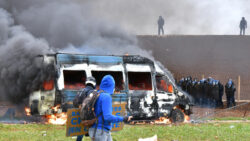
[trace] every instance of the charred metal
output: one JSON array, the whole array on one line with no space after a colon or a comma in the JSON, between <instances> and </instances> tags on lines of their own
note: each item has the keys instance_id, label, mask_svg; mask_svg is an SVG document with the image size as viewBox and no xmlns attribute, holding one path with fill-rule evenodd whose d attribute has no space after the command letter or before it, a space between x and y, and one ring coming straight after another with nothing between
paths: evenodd
<instances>
[{"instance_id":1,"label":"charred metal","mask_svg":"<svg viewBox=\"0 0 250 141\"><path fill-rule=\"evenodd\" d=\"M182 109L185 114L191 114L191 103L188 96L187 96L170 80L168 74L150 59L144 57L131 55L129 56L107 56L93 55L71 54L66 54L58 53L42 56L45 58L44 63L50 64L54 65L55 76L53 80L53 87L50 80L47 82L46 89L42 89L34 92L30 95L30 106L33 114L45 115L52 114L51 107L60 104L61 106L61 111L65 111L69 108L72 108L72 101L78 92L85 87L84 83L87 77L92 76L96 78L97 82L97 88L99 87L102 77L108 74L112 75L115 79L116 85L115 91L113 95L113 103L127 103L127 115L133 115L134 119L139 120L149 119L148 120L159 118L160 116L170 117L179 113L174 109L177 106Z\"/></svg>"}]
</instances>

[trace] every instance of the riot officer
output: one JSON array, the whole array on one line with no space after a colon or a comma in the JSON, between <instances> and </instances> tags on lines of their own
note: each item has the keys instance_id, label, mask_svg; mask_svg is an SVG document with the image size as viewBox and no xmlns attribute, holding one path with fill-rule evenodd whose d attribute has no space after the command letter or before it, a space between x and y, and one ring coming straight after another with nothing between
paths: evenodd
<instances>
[{"instance_id":1,"label":"riot officer","mask_svg":"<svg viewBox=\"0 0 250 141\"><path fill-rule=\"evenodd\" d=\"M179 84L177 85L183 89L182 84L183 86L184 81L184 77L183 79L182 77L178 83Z\"/></svg>"},{"instance_id":2,"label":"riot officer","mask_svg":"<svg viewBox=\"0 0 250 141\"><path fill-rule=\"evenodd\" d=\"M224 92L224 87L222 83L221 84L219 80L218 84L219 86L219 98L218 105L217 106L221 108L223 108L223 104L222 99Z\"/></svg>"},{"instance_id":3,"label":"riot officer","mask_svg":"<svg viewBox=\"0 0 250 141\"><path fill-rule=\"evenodd\" d=\"M229 80L225 86L225 89L227 101L227 108L231 107L236 105L235 101L235 97L234 97L236 89L233 81L231 80L233 79L229 79Z\"/></svg>"},{"instance_id":4,"label":"riot officer","mask_svg":"<svg viewBox=\"0 0 250 141\"><path fill-rule=\"evenodd\" d=\"M211 93L211 102L212 100L211 106L216 107L218 106L219 96L219 85L217 80L213 80L212 85L211 89L212 87Z\"/></svg>"}]
</instances>

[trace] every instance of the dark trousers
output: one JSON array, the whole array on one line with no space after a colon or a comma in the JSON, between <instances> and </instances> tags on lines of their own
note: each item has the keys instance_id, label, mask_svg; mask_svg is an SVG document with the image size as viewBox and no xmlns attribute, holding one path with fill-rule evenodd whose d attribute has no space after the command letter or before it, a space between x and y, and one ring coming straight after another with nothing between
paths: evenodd
<instances>
[{"instance_id":1,"label":"dark trousers","mask_svg":"<svg viewBox=\"0 0 250 141\"><path fill-rule=\"evenodd\" d=\"M245 35L245 28L240 28L240 35Z\"/></svg>"},{"instance_id":2,"label":"dark trousers","mask_svg":"<svg viewBox=\"0 0 250 141\"><path fill-rule=\"evenodd\" d=\"M228 96L227 94L227 108L229 108L235 106L236 106L234 95L230 95Z\"/></svg>"},{"instance_id":3,"label":"dark trousers","mask_svg":"<svg viewBox=\"0 0 250 141\"><path fill-rule=\"evenodd\" d=\"M81 135L77 136L77 137L76 141L82 141L83 135Z\"/></svg>"},{"instance_id":4,"label":"dark trousers","mask_svg":"<svg viewBox=\"0 0 250 141\"><path fill-rule=\"evenodd\" d=\"M162 35L164 35L164 31L163 26L158 26L158 34L159 36L162 30Z\"/></svg>"}]
</instances>

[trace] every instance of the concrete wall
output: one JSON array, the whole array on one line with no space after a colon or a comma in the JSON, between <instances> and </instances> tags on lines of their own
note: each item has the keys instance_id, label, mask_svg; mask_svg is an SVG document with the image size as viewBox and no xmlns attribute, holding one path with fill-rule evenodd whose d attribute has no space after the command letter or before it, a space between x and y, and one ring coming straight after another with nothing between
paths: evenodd
<instances>
[{"instance_id":1,"label":"concrete wall","mask_svg":"<svg viewBox=\"0 0 250 141\"><path fill-rule=\"evenodd\" d=\"M138 36L139 44L142 48L152 51L154 57L161 62L173 73L175 77L178 81L181 77L190 75L199 79L201 79L204 74L205 78L210 76L221 81L224 85L230 77L233 79L238 89L238 78L240 75L241 81L241 87L240 100L250 100L250 57L250 36L219 35L176 35L171 35L169 36ZM235 97L238 98L237 92Z\"/></svg>"}]
</instances>

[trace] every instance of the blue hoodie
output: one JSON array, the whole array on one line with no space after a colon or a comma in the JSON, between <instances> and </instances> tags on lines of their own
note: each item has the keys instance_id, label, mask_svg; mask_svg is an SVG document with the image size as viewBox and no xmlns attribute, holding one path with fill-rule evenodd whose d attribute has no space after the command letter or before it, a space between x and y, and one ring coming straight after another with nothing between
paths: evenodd
<instances>
[{"instance_id":1,"label":"blue hoodie","mask_svg":"<svg viewBox=\"0 0 250 141\"><path fill-rule=\"evenodd\" d=\"M111 94L112 96L115 87L115 83L114 79L111 75L107 75L103 77L103 78L100 85L100 90L101 90L105 91L101 93L95 104L95 112L96 116L100 116L98 118L98 123L97 128L101 130L103 125L103 129L107 131L111 130L111 123L115 123L123 121L124 118L120 116L116 116L112 115L112 99ZM95 128L96 126L96 124L95 124L91 127ZM104 127L103 124L103 118L104 120ZM101 116L100 114L101 112Z\"/></svg>"}]
</instances>

